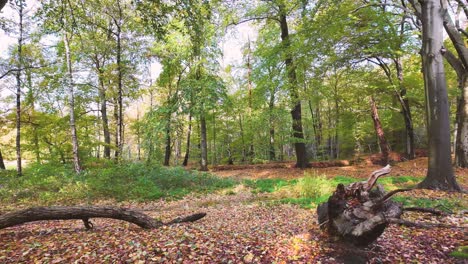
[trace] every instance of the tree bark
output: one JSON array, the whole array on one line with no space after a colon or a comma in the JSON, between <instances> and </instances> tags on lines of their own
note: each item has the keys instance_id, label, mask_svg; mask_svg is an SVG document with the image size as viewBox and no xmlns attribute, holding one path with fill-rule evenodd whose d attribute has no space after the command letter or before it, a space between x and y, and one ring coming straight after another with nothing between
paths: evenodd
<instances>
[{"instance_id":1,"label":"tree bark","mask_svg":"<svg viewBox=\"0 0 468 264\"><path fill-rule=\"evenodd\" d=\"M187 166L188 164L190 149L190 143L192 128L192 116L190 111L189 116L189 124L187 133L186 150L183 162L183 166Z\"/></svg>"},{"instance_id":2,"label":"tree bark","mask_svg":"<svg viewBox=\"0 0 468 264\"><path fill-rule=\"evenodd\" d=\"M397 98L400 103L405 124L406 140L406 152L407 158L411 160L415 158L414 132L413 124L410 107L409 101L406 97L406 89L403 85L403 68L400 57L394 60L396 69L400 92L396 94Z\"/></svg>"},{"instance_id":3,"label":"tree bark","mask_svg":"<svg viewBox=\"0 0 468 264\"><path fill-rule=\"evenodd\" d=\"M164 225L186 222L193 222L202 218L207 214L203 213L199 213L181 218L177 218L167 223L164 223L138 211L124 208L114 207L86 206L79 206L61 207L35 207L0 215L0 229L14 226L29 222L48 220L73 220L71 219L83 220L85 227L89 229L93 226L89 221L90 218L108 218L126 221L137 225L142 228L147 229L159 228Z\"/></svg>"},{"instance_id":4,"label":"tree bark","mask_svg":"<svg viewBox=\"0 0 468 264\"><path fill-rule=\"evenodd\" d=\"M1 151L0 149L0 168L1 170L5 170L6 169L3 158Z\"/></svg>"},{"instance_id":5,"label":"tree bark","mask_svg":"<svg viewBox=\"0 0 468 264\"><path fill-rule=\"evenodd\" d=\"M253 160L255 156L254 147L254 136L253 129L252 110L253 112L252 105L252 87L253 89L252 80L252 76L251 78L252 72L251 57L251 53L250 38L249 40L248 47L247 68L248 73L247 71L248 77L247 75L248 87L248 113L249 119L248 126L249 134L251 135L250 139L250 143L248 155L251 163L253 163Z\"/></svg>"},{"instance_id":6,"label":"tree bark","mask_svg":"<svg viewBox=\"0 0 468 264\"><path fill-rule=\"evenodd\" d=\"M272 90L270 90L269 109L269 157L270 161L272 161L276 159L275 150L275 131L273 111L274 111L275 92L272 88Z\"/></svg>"},{"instance_id":7,"label":"tree bark","mask_svg":"<svg viewBox=\"0 0 468 264\"><path fill-rule=\"evenodd\" d=\"M428 171L426 178L417 186L423 188L453 190L460 191L461 189L457 183L454 174L451 162L449 110L446 82L442 54L443 49L442 45L443 41L443 22L442 15L443 11L440 1L432 0L421 1L421 17L423 29L422 51L423 71L426 94L427 117L428 131L429 158Z\"/></svg>"},{"instance_id":8,"label":"tree bark","mask_svg":"<svg viewBox=\"0 0 468 264\"><path fill-rule=\"evenodd\" d=\"M72 144L73 159L74 169L76 173L81 173L81 167L79 155L79 146L77 133L75 119L75 115L74 111L75 107L74 96L74 90L73 77L71 57L69 43L69 37L67 32L63 32L63 36L65 47L66 64L67 66L66 81L69 92L68 97L69 95L70 119L70 125Z\"/></svg>"},{"instance_id":9,"label":"tree bark","mask_svg":"<svg viewBox=\"0 0 468 264\"><path fill-rule=\"evenodd\" d=\"M284 61L285 62L288 78L288 82L291 99L293 106L291 111L292 121L293 136L295 141L294 143L296 154L296 167L301 168L306 168L308 165L306 154L306 150L304 141L304 137L302 125L302 116L301 101L299 97L297 86L297 80L295 67L293 59L289 49L291 45L290 43L288 26L287 22L285 6L279 4L279 13L281 33L281 37L283 45L283 49L286 53Z\"/></svg>"},{"instance_id":10,"label":"tree bark","mask_svg":"<svg viewBox=\"0 0 468 264\"><path fill-rule=\"evenodd\" d=\"M24 31L23 27L24 5L24 1L22 0L17 3L19 8L19 26L18 49L18 54L17 65L18 69L16 73L16 83L17 81L16 88L16 152L17 168L17 172L18 176L22 176L22 168L21 145L21 87L21 76L23 64L22 52L23 42L23 31Z\"/></svg>"},{"instance_id":11,"label":"tree bark","mask_svg":"<svg viewBox=\"0 0 468 264\"><path fill-rule=\"evenodd\" d=\"M201 151L200 170L203 171L208 171L208 166L207 168L208 162L207 143L207 133L206 122L206 118L204 113L201 113L200 118L200 145Z\"/></svg>"},{"instance_id":12,"label":"tree bark","mask_svg":"<svg viewBox=\"0 0 468 264\"><path fill-rule=\"evenodd\" d=\"M390 149L386 139L385 136L381 123L378 113L378 110L374 99L371 95L370 100L372 117L374 125L374 128L378 137L382 155L381 164L381 165L385 165L388 164L389 160L389 155Z\"/></svg>"},{"instance_id":13,"label":"tree bark","mask_svg":"<svg viewBox=\"0 0 468 264\"><path fill-rule=\"evenodd\" d=\"M168 118L167 116L165 131L166 129L165 142L166 140L165 147L165 153L163 166L169 166L170 164L170 159L172 150L171 149L171 134L170 136L171 130L171 115L169 112Z\"/></svg>"},{"instance_id":14,"label":"tree bark","mask_svg":"<svg viewBox=\"0 0 468 264\"><path fill-rule=\"evenodd\" d=\"M122 154L124 141L123 114L123 75L122 64L121 60L122 54L121 33L122 29L122 17L123 17L121 5L119 0L117 1L118 11L118 19L113 18L117 29L116 35L117 47L116 56L118 79L118 93L117 97L118 109L118 117L117 121L118 131L118 140L116 140L117 146L116 155L116 159L119 160Z\"/></svg>"},{"instance_id":15,"label":"tree bark","mask_svg":"<svg viewBox=\"0 0 468 264\"><path fill-rule=\"evenodd\" d=\"M110 146L111 144L111 140L109 126L109 122L107 112L107 102L106 91L104 83L103 71L96 55L95 59L95 66L97 71L99 83L98 96L99 96L101 117L103 128L104 144L105 142L104 149L104 157L109 160L111 155L111 150Z\"/></svg>"},{"instance_id":16,"label":"tree bark","mask_svg":"<svg viewBox=\"0 0 468 264\"><path fill-rule=\"evenodd\" d=\"M457 108L457 135L455 151L455 162L457 166L464 168L468 168L468 72L466 75L460 76L459 85L461 89L462 94L460 98L459 106Z\"/></svg>"}]
</instances>

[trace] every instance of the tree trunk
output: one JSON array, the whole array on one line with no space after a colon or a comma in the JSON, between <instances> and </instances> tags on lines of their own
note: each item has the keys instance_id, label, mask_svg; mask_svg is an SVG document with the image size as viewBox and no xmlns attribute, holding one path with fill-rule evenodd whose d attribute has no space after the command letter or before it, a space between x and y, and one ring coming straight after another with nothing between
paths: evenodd
<instances>
[{"instance_id":1,"label":"tree trunk","mask_svg":"<svg viewBox=\"0 0 468 264\"><path fill-rule=\"evenodd\" d=\"M289 88L293 105L291 112L292 120L292 124L294 143L296 154L296 167L301 168L306 168L308 164L307 160L306 153L305 143L303 142L304 138L303 130L302 125L302 114L301 103L298 92L297 85L297 80L295 67L293 59L290 53L290 43L288 27L285 11L285 6L279 5L280 19L281 37L283 45L283 49L286 53L285 60L286 69L288 74L288 80Z\"/></svg>"},{"instance_id":2,"label":"tree trunk","mask_svg":"<svg viewBox=\"0 0 468 264\"><path fill-rule=\"evenodd\" d=\"M239 114L239 123L240 133L242 145L242 162L245 162L246 160L247 153L245 145L244 129L243 128L242 116L243 115Z\"/></svg>"},{"instance_id":3,"label":"tree trunk","mask_svg":"<svg viewBox=\"0 0 468 264\"><path fill-rule=\"evenodd\" d=\"M171 126L170 128L171 122L171 116L170 112L168 117L167 117L165 130L166 134L165 137L166 135L165 142L166 140L165 147L165 153L163 166L169 166L170 164L170 159L172 150L171 149L171 134L170 136L171 130Z\"/></svg>"},{"instance_id":4,"label":"tree trunk","mask_svg":"<svg viewBox=\"0 0 468 264\"><path fill-rule=\"evenodd\" d=\"M21 148L21 76L23 64L22 52L23 42L23 25L24 5L24 1L22 0L17 3L19 8L19 26L18 49L18 54L17 65L16 80L17 84L16 91L16 150L17 168L17 172L18 176L22 176L22 171Z\"/></svg>"},{"instance_id":5,"label":"tree trunk","mask_svg":"<svg viewBox=\"0 0 468 264\"><path fill-rule=\"evenodd\" d=\"M408 98L406 98L406 89L403 85L403 69L400 58L394 60L397 73L397 76L400 89L400 93L396 93L397 98L400 103L405 124L406 138L406 152L407 158L411 160L415 158L414 134L414 131L412 119L409 102Z\"/></svg>"},{"instance_id":6,"label":"tree trunk","mask_svg":"<svg viewBox=\"0 0 468 264\"><path fill-rule=\"evenodd\" d=\"M460 84L462 95L460 99L459 107L457 107L457 131L456 150L455 148L456 156L456 165L463 168L468 168L468 74L461 77Z\"/></svg>"},{"instance_id":7,"label":"tree trunk","mask_svg":"<svg viewBox=\"0 0 468 264\"><path fill-rule=\"evenodd\" d=\"M119 16L118 19L114 19L115 24L117 28L116 39L117 37L117 47L116 56L118 79L118 93L117 97L118 109L118 116L117 123L118 129L118 141L116 141L117 145L118 152L116 152L116 159L119 160L123 150L124 139L123 108L123 75L121 58L122 54L121 36L122 24L122 9L120 4L120 0L118 0L117 4L119 12Z\"/></svg>"},{"instance_id":8,"label":"tree trunk","mask_svg":"<svg viewBox=\"0 0 468 264\"><path fill-rule=\"evenodd\" d=\"M270 91L269 110L269 157L270 161L272 161L276 159L275 152L275 131L273 111L274 111L275 91Z\"/></svg>"},{"instance_id":9,"label":"tree trunk","mask_svg":"<svg viewBox=\"0 0 468 264\"><path fill-rule=\"evenodd\" d=\"M200 147L201 151L200 170L203 171L208 171L208 166L207 168L208 163L207 148L207 134L206 121L205 114L201 112L200 119Z\"/></svg>"},{"instance_id":10,"label":"tree trunk","mask_svg":"<svg viewBox=\"0 0 468 264\"><path fill-rule=\"evenodd\" d=\"M248 77L247 75L248 87L248 113L249 119L248 124L248 128L250 136L250 143L248 155L251 163L253 163L254 155L255 157L254 146L254 135L253 131L252 108L252 88L253 88L251 75L252 75L251 54L251 50L250 41L249 39L248 48L247 67L248 73L247 71Z\"/></svg>"},{"instance_id":11,"label":"tree trunk","mask_svg":"<svg viewBox=\"0 0 468 264\"><path fill-rule=\"evenodd\" d=\"M389 155L390 149L386 139L385 136L380 120L378 113L378 110L374 99L371 95L370 100L371 108L371 112L375 130L378 138L379 139L379 143L381 150L382 157L381 161L381 165L385 165L388 164L389 160Z\"/></svg>"},{"instance_id":12,"label":"tree trunk","mask_svg":"<svg viewBox=\"0 0 468 264\"><path fill-rule=\"evenodd\" d=\"M66 62L67 66L66 82L68 87L69 93L70 121L70 125L72 144L73 159L74 169L76 173L81 172L81 167L79 155L79 147L76 126L74 108L75 110L74 99L74 90L73 77L71 57L69 43L69 38L68 33L64 32L63 36L65 47Z\"/></svg>"},{"instance_id":13,"label":"tree trunk","mask_svg":"<svg viewBox=\"0 0 468 264\"><path fill-rule=\"evenodd\" d=\"M0 215L0 229L2 229L29 222L48 220L70 220L74 219L79 220L83 220L85 227L89 229L93 227L93 223L89 222L89 218L108 218L126 221L137 225L142 228L147 229L159 228L164 225L186 222L193 222L204 217L206 213L200 213L181 218L177 218L167 223L164 223L138 211L124 208L114 207L85 206L58 207L35 207Z\"/></svg>"},{"instance_id":14,"label":"tree trunk","mask_svg":"<svg viewBox=\"0 0 468 264\"><path fill-rule=\"evenodd\" d=\"M190 111L189 116L189 124L187 133L186 150L183 162L183 166L187 166L188 164L190 149L190 141L192 130L192 116Z\"/></svg>"},{"instance_id":15,"label":"tree trunk","mask_svg":"<svg viewBox=\"0 0 468 264\"><path fill-rule=\"evenodd\" d=\"M3 158L1 151L0 149L0 168L1 170L5 170L6 169Z\"/></svg>"},{"instance_id":16,"label":"tree trunk","mask_svg":"<svg viewBox=\"0 0 468 264\"><path fill-rule=\"evenodd\" d=\"M432 0L427 0L421 2L423 32L422 51L423 71L426 94L427 117L428 131L429 158L428 171L426 178L417 186L421 188L440 189L461 191L461 187L457 184L454 174L451 162L449 110L445 74L442 55L443 31L442 7L440 1Z\"/></svg>"},{"instance_id":17,"label":"tree trunk","mask_svg":"<svg viewBox=\"0 0 468 264\"><path fill-rule=\"evenodd\" d=\"M318 105L315 109L315 114L313 109L311 100L308 100L309 109L311 114L312 120L312 124L314 132L315 148L315 156L319 155L322 142L322 124L320 110L319 106Z\"/></svg>"},{"instance_id":18,"label":"tree trunk","mask_svg":"<svg viewBox=\"0 0 468 264\"><path fill-rule=\"evenodd\" d=\"M105 142L104 149L104 156L106 159L110 159L111 154L111 150L110 145L111 145L111 141L107 111L107 102L106 93L103 76L101 75L103 74L102 70L96 60L96 67L98 71L98 75L99 83L100 86L98 92L100 103L100 109L101 117L103 128L104 144Z\"/></svg>"}]
</instances>

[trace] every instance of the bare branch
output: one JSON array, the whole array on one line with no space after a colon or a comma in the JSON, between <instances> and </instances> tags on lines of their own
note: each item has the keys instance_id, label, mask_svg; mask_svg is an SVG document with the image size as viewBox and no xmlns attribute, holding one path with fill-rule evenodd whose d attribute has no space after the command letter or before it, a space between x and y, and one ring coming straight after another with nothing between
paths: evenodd
<instances>
[{"instance_id":1,"label":"bare branch","mask_svg":"<svg viewBox=\"0 0 468 264\"><path fill-rule=\"evenodd\" d=\"M443 228L451 228L460 229L465 227L447 225L445 224L432 224L413 222L409 221L395 218L388 218L387 221L388 223L401 225L409 227L426 228L432 228L436 227Z\"/></svg>"},{"instance_id":2,"label":"bare branch","mask_svg":"<svg viewBox=\"0 0 468 264\"><path fill-rule=\"evenodd\" d=\"M402 211L414 211L419 212L430 213L432 214L441 216L442 215L447 215L446 213L440 210L439 210L432 208L413 207L407 207L402 209L404 210Z\"/></svg>"}]
</instances>

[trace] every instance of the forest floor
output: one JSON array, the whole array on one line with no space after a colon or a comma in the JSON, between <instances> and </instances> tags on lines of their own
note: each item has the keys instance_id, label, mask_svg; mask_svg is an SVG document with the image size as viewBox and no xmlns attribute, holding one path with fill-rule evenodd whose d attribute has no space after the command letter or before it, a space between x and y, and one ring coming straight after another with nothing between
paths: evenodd
<instances>
[{"instance_id":1,"label":"forest floor","mask_svg":"<svg viewBox=\"0 0 468 264\"><path fill-rule=\"evenodd\" d=\"M153 217L166 221L178 216L199 212L207 212L206 217L194 223L178 224L152 230L145 230L122 221L103 219L93 219L94 229L86 230L80 221L47 221L32 223L0 230L0 263L199 263L385 263L464 263L465 259L455 258L449 255L457 248L466 245L466 235L462 228L452 229L442 228L424 229L390 226L378 240L367 248L358 250L337 246L317 227L315 209L305 209L295 205L275 203L275 193L258 193L241 184L230 190L207 194L192 194L178 201L166 201L162 200L144 203L122 202L118 205L142 210ZM279 165L252 165L230 169L213 168L213 172L219 176L256 179L261 178L279 178L288 179L304 176L303 171L292 168L292 162ZM310 169L305 173L324 174L331 178L339 174L363 179L380 166L362 165ZM415 213L403 215L405 219L428 222L438 222L467 228L468 217L462 211L447 216L436 217ZM419 159L415 161L394 164L392 175L424 176L427 159ZM439 197L451 197L466 202L468 195L425 190L412 191L411 196L428 197L432 199ZM466 187L468 170L461 170L457 172L459 182ZM100 204L116 204L112 201L104 201Z\"/></svg>"}]
</instances>

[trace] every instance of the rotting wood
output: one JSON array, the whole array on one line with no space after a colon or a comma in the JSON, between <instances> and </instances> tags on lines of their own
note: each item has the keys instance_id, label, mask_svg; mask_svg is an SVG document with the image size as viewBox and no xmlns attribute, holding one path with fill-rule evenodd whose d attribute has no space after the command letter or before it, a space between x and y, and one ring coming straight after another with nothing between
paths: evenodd
<instances>
[{"instance_id":1,"label":"rotting wood","mask_svg":"<svg viewBox=\"0 0 468 264\"><path fill-rule=\"evenodd\" d=\"M318 221L321 228L326 230L333 239L348 242L356 246L367 246L376 240L383 232L389 224L395 224L421 228L441 227L452 228L452 226L441 224L434 224L416 223L400 219L401 215L406 211L417 211L435 214L436 215L445 215L445 213L432 208L403 208L401 203L394 202L390 198L397 193L406 191L410 191L413 189L399 189L386 193L381 185L376 185L378 178L391 172L391 167L388 165L383 168L375 171L371 174L367 181L353 183L347 186L339 183L334 193L329 198L328 202L320 204L317 209Z\"/></svg>"}]
</instances>

